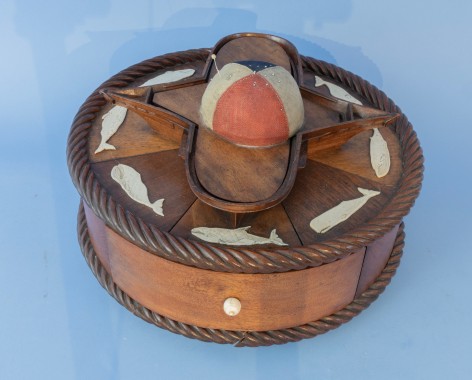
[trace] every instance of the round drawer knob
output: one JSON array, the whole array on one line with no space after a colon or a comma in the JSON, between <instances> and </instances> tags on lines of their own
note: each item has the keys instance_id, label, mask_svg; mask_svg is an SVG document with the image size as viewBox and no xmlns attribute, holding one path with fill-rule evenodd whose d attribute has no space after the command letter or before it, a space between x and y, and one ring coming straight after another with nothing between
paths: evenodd
<instances>
[{"instance_id":1,"label":"round drawer knob","mask_svg":"<svg viewBox=\"0 0 472 380\"><path fill-rule=\"evenodd\" d=\"M223 306L224 312L229 316L235 316L240 312L241 308L241 302L236 298L232 297L225 299Z\"/></svg>"}]
</instances>

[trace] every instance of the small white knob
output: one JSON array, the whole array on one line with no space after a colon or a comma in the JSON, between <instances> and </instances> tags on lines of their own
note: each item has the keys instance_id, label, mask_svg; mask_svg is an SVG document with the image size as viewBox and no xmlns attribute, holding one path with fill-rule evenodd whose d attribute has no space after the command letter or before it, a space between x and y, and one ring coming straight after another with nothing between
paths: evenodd
<instances>
[{"instance_id":1,"label":"small white knob","mask_svg":"<svg viewBox=\"0 0 472 380\"><path fill-rule=\"evenodd\" d=\"M225 299L223 306L224 312L229 316L235 316L240 312L241 308L241 302L236 298L232 297Z\"/></svg>"}]
</instances>

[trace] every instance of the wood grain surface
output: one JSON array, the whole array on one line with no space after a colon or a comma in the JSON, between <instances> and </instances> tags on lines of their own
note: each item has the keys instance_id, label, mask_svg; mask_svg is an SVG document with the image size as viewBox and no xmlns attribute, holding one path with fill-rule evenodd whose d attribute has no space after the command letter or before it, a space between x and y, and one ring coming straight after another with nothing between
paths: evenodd
<instances>
[{"instance_id":1,"label":"wood grain surface","mask_svg":"<svg viewBox=\"0 0 472 380\"><path fill-rule=\"evenodd\" d=\"M294 188L283 204L286 211L304 245L311 244L334 238L352 230L379 213L392 194L392 188L380 184L345 172L314 161L308 160L306 167L299 172ZM339 224L324 234L317 233L311 229L309 225L312 219L337 205L341 202L361 197L358 187L370 190L380 191L381 194L369 199L367 203L347 220Z\"/></svg>"},{"instance_id":2,"label":"wood grain surface","mask_svg":"<svg viewBox=\"0 0 472 380\"><path fill-rule=\"evenodd\" d=\"M129 210L140 215L143 219L164 231L169 231L195 201L196 197L188 186L183 161L176 150L162 152L124 158L93 164L93 170L115 200ZM117 182L111 178L111 169L118 164L123 164L131 167L141 174L141 178L148 191L149 201L154 202L159 199L164 198L163 208L164 216L156 215L152 209L137 202L130 198Z\"/></svg>"},{"instance_id":3,"label":"wood grain surface","mask_svg":"<svg viewBox=\"0 0 472 380\"><path fill-rule=\"evenodd\" d=\"M94 163L142 155L144 154L170 150L179 148L180 142L176 143L174 140L158 134L149 126L147 122L135 113L128 110L125 120L116 133L110 138L108 142L115 146L116 150L106 150L96 154L94 153L100 143L101 138L100 134L101 122L96 122L90 133L89 148L89 153L90 161ZM110 110L113 106L108 104L99 115L96 119L101 121L101 116Z\"/></svg>"},{"instance_id":4,"label":"wood grain surface","mask_svg":"<svg viewBox=\"0 0 472 380\"><path fill-rule=\"evenodd\" d=\"M377 182L385 186L396 186L402 173L401 150L398 139L391 129L387 127L379 130L383 137L387 142L391 158L391 165L389 173L385 177L379 178L377 177L370 161L370 138L374 132L370 131L365 131L352 138L340 148L320 151L308 148L308 159L316 161L349 173L357 175L372 181Z\"/></svg>"},{"instance_id":5,"label":"wood grain surface","mask_svg":"<svg viewBox=\"0 0 472 380\"><path fill-rule=\"evenodd\" d=\"M287 54L281 46L274 41L270 41L262 39L247 37L241 37L228 42L216 53L216 62L219 69L228 63L242 61L255 61L268 62L285 68L288 72L292 72L290 61ZM210 77L214 76L217 72L213 64Z\"/></svg>"},{"instance_id":6,"label":"wood grain surface","mask_svg":"<svg viewBox=\"0 0 472 380\"><path fill-rule=\"evenodd\" d=\"M90 208L84 201L82 201L89 231L94 231L90 234L90 238L95 249L95 251L105 269L109 273L111 272L110 259L109 261L108 231L105 224L98 218L96 216Z\"/></svg>"},{"instance_id":7,"label":"wood grain surface","mask_svg":"<svg viewBox=\"0 0 472 380\"><path fill-rule=\"evenodd\" d=\"M207 83L197 85L188 87L178 88L161 92L156 92L153 97L153 102L158 105L181 115L197 124L200 124L200 107L203 94L207 86Z\"/></svg>"},{"instance_id":8,"label":"wood grain surface","mask_svg":"<svg viewBox=\"0 0 472 380\"><path fill-rule=\"evenodd\" d=\"M98 257L108 257L113 281L130 296L148 308L170 318L186 323L209 328L248 331L262 331L292 327L316 320L343 308L353 299L364 258L364 249L336 262L309 269L272 274L239 274L216 272L191 267L171 262L143 250L124 239L107 227L103 227L106 232L106 244L96 244L101 238L97 236L99 229L89 230L93 239L95 251L107 249L107 253L101 252ZM243 306L238 316L230 317L223 312L223 303L227 297L237 297ZM92 225L103 223L93 213L87 212L87 224Z\"/></svg>"},{"instance_id":9,"label":"wood grain surface","mask_svg":"<svg viewBox=\"0 0 472 380\"><path fill-rule=\"evenodd\" d=\"M116 150L106 150L97 154L94 153L101 141L102 116L110 110L114 105L108 104L98 112L91 129L89 137L89 157L91 162L98 162L127 157L175 149L179 147L180 141L177 142L164 134L160 134L153 130L145 120L132 111L128 110L125 120L118 130L108 141L108 142L116 147ZM125 88L132 88L137 87L148 80L169 71L174 71L188 69L195 69L194 75L179 82L184 83L202 75L205 63L200 61L179 65L169 68L161 69L140 78ZM199 91L199 87L195 86L191 91ZM163 102L165 107L167 103Z\"/></svg>"},{"instance_id":10,"label":"wood grain surface","mask_svg":"<svg viewBox=\"0 0 472 380\"><path fill-rule=\"evenodd\" d=\"M199 128L195 148L195 167L198 180L209 193L219 198L236 202L254 202L267 199L279 189L286 175L290 153L290 145L288 141L273 147L261 148L246 148L229 143L207 128Z\"/></svg>"},{"instance_id":11,"label":"wood grain surface","mask_svg":"<svg viewBox=\"0 0 472 380\"><path fill-rule=\"evenodd\" d=\"M356 297L364 292L375 280L379 275L385 266L390 256L399 227L398 225L380 239L378 239L367 246L363 265L356 292Z\"/></svg>"}]
</instances>

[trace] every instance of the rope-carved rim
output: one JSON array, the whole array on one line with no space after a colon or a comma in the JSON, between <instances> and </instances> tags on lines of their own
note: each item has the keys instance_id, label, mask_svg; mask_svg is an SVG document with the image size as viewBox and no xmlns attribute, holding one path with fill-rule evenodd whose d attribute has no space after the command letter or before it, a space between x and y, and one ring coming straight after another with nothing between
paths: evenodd
<instances>
[{"instance_id":1,"label":"rope-carved rim","mask_svg":"<svg viewBox=\"0 0 472 380\"><path fill-rule=\"evenodd\" d=\"M251 346L265 346L298 341L302 339L311 338L334 329L349 321L368 307L384 290L394 276L399 265L403 251L404 241L404 227L402 222L398 231L392 252L386 266L370 287L349 304L339 311L315 321L302 325L285 329L265 331L238 331L204 328L176 321L159 314L145 307L132 298L115 284L111 276L102 265L94 250L89 235L83 206L81 204L78 215L78 231L79 243L86 261L101 285L106 289L108 293L127 309L144 320L157 326L187 337L204 341L225 344L232 344L238 347Z\"/></svg>"},{"instance_id":2,"label":"rope-carved rim","mask_svg":"<svg viewBox=\"0 0 472 380\"><path fill-rule=\"evenodd\" d=\"M172 261L204 269L227 272L242 273L263 273L282 272L318 266L346 257L355 250L367 245L382 236L396 226L409 211L420 192L423 173L423 157L417 136L407 118L395 104L381 91L361 78L334 65L307 57L302 57L304 69L329 78L347 87L364 98L371 105L387 112L397 112L401 115L392 128L399 139L402 150L403 173L398 185L397 192L378 215L352 231L332 240L301 247L279 248L240 248L222 247L181 238L160 230L156 226L148 224L115 201L99 181L92 170L88 155L89 134L94 120L106 101L99 92L103 87L125 87L144 75L166 68L197 61L205 61L208 56L209 49L198 49L164 55L142 62L122 71L102 84L82 105L74 119L68 140L67 155L70 174L81 196L97 215L109 226L123 237L151 253Z\"/></svg>"}]
</instances>

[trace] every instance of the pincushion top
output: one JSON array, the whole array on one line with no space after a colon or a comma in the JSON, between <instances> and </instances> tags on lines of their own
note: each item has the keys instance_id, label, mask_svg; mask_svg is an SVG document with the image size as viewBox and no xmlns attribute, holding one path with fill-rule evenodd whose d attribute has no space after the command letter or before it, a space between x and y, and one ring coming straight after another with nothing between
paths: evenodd
<instances>
[{"instance_id":1,"label":"pincushion top","mask_svg":"<svg viewBox=\"0 0 472 380\"><path fill-rule=\"evenodd\" d=\"M258 147L274 145L284 142L301 128L304 120L304 113L303 102L298 85L290 73L282 67L273 65L269 63L240 62L226 64L213 78L204 92L200 109L202 125L211 129L217 134L238 145ZM259 67L260 71L252 70Z\"/></svg>"}]
</instances>

